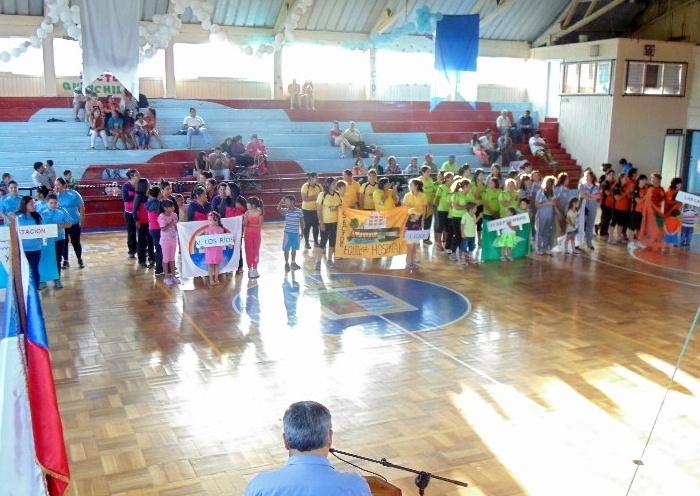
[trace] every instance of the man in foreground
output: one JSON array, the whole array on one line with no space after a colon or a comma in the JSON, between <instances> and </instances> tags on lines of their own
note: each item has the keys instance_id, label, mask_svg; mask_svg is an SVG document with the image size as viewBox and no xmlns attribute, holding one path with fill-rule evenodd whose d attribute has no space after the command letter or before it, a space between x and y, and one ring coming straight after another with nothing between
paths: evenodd
<instances>
[{"instance_id":1,"label":"man in foreground","mask_svg":"<svg viewBox=\"0 0 700 496\"><path fill-rule=\"evenodd\" d=\"M332 441L332 429L330 412L325 406L313 401L303 401L292 404L285 413L283 419L283 438L285 447L289 452L289 460L284 468L261 473L254 477L247 487L246 496L271 496L275 495L296 496L344 496L370 496L371 492L366 481L357 474L337 472L327 460Z\"/></svg>"}]
</instances>

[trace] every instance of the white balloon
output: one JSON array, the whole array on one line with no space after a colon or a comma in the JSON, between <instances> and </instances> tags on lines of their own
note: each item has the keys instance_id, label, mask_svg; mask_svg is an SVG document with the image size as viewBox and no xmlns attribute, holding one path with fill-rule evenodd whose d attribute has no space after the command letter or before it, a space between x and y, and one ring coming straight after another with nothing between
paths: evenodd
<instances>
[{"instance_id":1,"label":"white balloon","mask_svg":"<svg viewBox=\"0 0 700 496\"><path fill-rule=\"evenodd\" d=\"M5 51L4 51L0 53L0 61L4 62L8 62L11 58L11 54L9 52Z\"/></svg>"},{"instance_id":2,"label":"white balloon","mask_svg":"<svg viewBox=\"0 0 700 496\"><path fill-rule=\"evenodd\" d=\"M29 41L32 47L37 48L41 47L42 46L42 42L40 38L39 37L34 35L29 37Z\"/></svg>"},{"instance_id":3,"label":"white balloon","mask_svg":"<svg viewBox=\"0 0 700 496\"><path fill-rule=\"evenodd\" d=\"M300 14L295 12L291 14L290 19L296 22L298 22L299 21L301 17Z\"/></svg>"},{"instance_id":4,"label":"white balloon","mask_svg":"<svg viewBox=\"0 0 700 496\"><path fill-rule=\"evenodd\" d=\"M139 38L139 46L141 47L145 46L147 41L145 37L141 36Z\"/></svg>"},{"instance_id":5,"label":"white balloon","mask_svg":"<svg viewBox=\"0 0 700 496\"><path fill-rule=\"evenodd\" d=\"M285 40L290 43L294 41L294 36L292 32L290 31L286 31L285 34Z\"/></svg>"},{"instance_id":6,"label":"white balloon","mask_svg":"<svg viewBox=\"0 0 700 496\"><path fill-rule=\"evenodd\" d=\"M225 31L221 31L215 35L219 42L224 42L228 41L228 35Z\"/></svg>"},{"instance_id":7,"label":"white balloon","mask_svg":"<svg viewBox=\"0 0 700 496\"><path fill-rule=\"evenodd\" d=\"M144 54L145 58L149 59L153 57L155 55L156 51L152 48L149 48L145 50Z\"/></svg>"},{"instance_id":8,"label":"white balloon","mask_svg":"<svg viewBox=\"0 0 700 496\"><path fill-rule=\"evenodd\" d=\"M76 39L80 32L80 31L76 26L72 26L67 29L67 33L71 38Z\"/></svg>"},{"instance_id":9,"label":"white balloon","mask_svg":"<svg viewBox=\"0 0 700 496\"><path fill-rule=\"evenodd\" d=\"M154 14L152 18L152 21L157 24L160 24L162 20L163 16L160 14Z\"/></svg>"},{"instance_id":10,"label":"white balloon","mask_svg":"<svg viewBox=\"0 0 700 496\"><path fill-rule=\"evenodd\" d=\"M268 45L267 48L267 53L270 54L274 53L275 49L275 47L271 45Z\"/></svg>"},{"instance_id":11,"label":"white balloon","mask_svg":"<svg viewBox=\"0 0 700 496\"><path fill-rule=\"evenodd\" d=\"M24 44L23 44L18 47L20 54L23 53L25 53L27 50L27 46Z\"/></svg>"},{"instance_id":12,"label":"white balloon","mask_svg":"<svg viewBox=\"0 0 700 496\"><path fill-rule=\"evenodd\" d=\"M80 7L77 5L72 5L69 10L71 11L79 14L80 12Z\"/></svg>"},{"instance_id":13,"label":"white balloon","mask_svg":"<svg viewBox=\"0 0 700 496\"><path fill-rule=\"evenodd\" d=\"M275 41L280 42L282 42L284 39L284 34L280 33L277 33L275 36Z\"/></svg>"},{"instance_id":14,"label":"white balloon","mask_svg":"<svg viewBox=\"0 0 700 496\"><path fill-rule=\"evenodd\" d=\"M204 20L201 24L202 28L205 30L210 30L212 26L212 23L208 20Z\"/></svg>"},{"instance_id":15,"label":"white balloon","mask_svg":"<svg viewBox=\"0 0 700 496\"><path fill-rule=\"evenodd\" d=\"M245 49L245 53L248 55L252 55L253 53L253 48L250 46L246 46Z\"/></svg>"},{"instance_id":16,"label":"white balloon","mask_svg":"<svg viewBox=\"0 0 700 496\"><path fill-rule=\"evenodd\" d=\"M158 31L159 27L158 25L153 24L149 24L146 29L149 34L154 34Z\"/></svg>"},{"instance_id":17,"label":"white balloon","mask_svg":"<svg viewBox=\"0 0 700 496\"><path fill-rule=\"evenodd\" d=\"M62 22L67 23L71 21L72 15L70 11L68 10L62 10L59 17Z\"/></svg>"},{"instance_id":18,"label":"white balloon","mask_svg":"<svg viewBox=\"0 0 700 496\"><path fill-rule=\"evenodd\" d=\"M71 21L75 24L80 24L81 20L79 11L78 13L73 12L71 15Z\"/></svg>"},{"instance_id":19,"label":"white balloon","mask_svg":"<svg viewBox=\"0 0 700 496\"><path fill-rule=\"evenodd\" d=\"M53 23L50 23L42 22L39 27L44 30L47 31L53 26Z\"/></svg>"},{"instance_id":20,"label":"white balloon","mask_svg":"<svg viewBox=\"0 0 700 496\"><path fill-rule=\"evenodd\" d=\"M37 37L43 39L47 37L47 33L44 29L40 28L38 28L36 32Z\"/></svg>"},{"instance_id":21,"label":"white balloon","mask_svg":"<svg viewBox=\"0 0 700 496\"><path fill-rule=\"evenodd\" d=\"M51 11L48 13L48 17L50 17L52 21L52 23L55 23L59 22L60 18L60 15L55 11Z\"/></svg>"},{"instance_id":22,"label":"white balloon","mask_svg":"<svg viewBox=\"0 0 700 496\"><path fill-rule=\"evenodd\" d=\"M220 32L221 28L220 25L216 24L212 24L210 28L211 33L215 34L219 32Z\"/></svg>"},{"instance_id":23,"label":"white balloon","mask_svg":"<svg viewBox=\"0 0 700 496\"><path fill-rule=\"evenodd\" d=\"M61 8L69 9L69 0L57 0L56 4Z\"/></svg>"},{"instance_id":24,"label":"white balloon","mask_svg":"<svg viewBox=\"0 0 700 496\"><path fill-rule=\"evenodd\" d=\"M171 37L177 35L179 32L179 28L175 26L171 26L173 27L170 27L169 32Z\"/></svg>"},{"instance_id":25,"label":"white balloon","mask_svg":"<svg viewBox=\"0 0 700 496\"><path fill-rule=\"evenodd\" d=\"M15 48L11 49L10 53L12 57L17 58L21 55L21 52L18 46Z\"/></svg>"},{"instance_id":26,"label":"white balloon","mask_svg":"<svg viewBox=\"0 0 700 496\"><path fill-rule=\"evenodd\" d=\"M173 9L176 14L181 15L185 12L186 8L182 5L178 4L174 6L174 9Z\"/></svg>"},{"instance_id":27,"label":"white balloon","mask_svg":"<svg viewBox=\"0 0 700 496\"><path fill-rule=\"evenodd\" d=\"M163 21L166 26L170 27L174 25L175 24L173 16L169 15L168 15L166 16L165 16Z\"/></svg>"}]
</instances>

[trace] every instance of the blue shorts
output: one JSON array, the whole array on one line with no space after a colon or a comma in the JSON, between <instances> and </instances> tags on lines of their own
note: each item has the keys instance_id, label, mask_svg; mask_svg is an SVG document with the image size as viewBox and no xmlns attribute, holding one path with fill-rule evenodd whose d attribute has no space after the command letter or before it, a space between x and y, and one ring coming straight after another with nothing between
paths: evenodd
<instances>
[{"instance_id":1,"label":"blue shorts","mask_svg":"<svg viewBox=\"0 0 700 496\"><path fill-rule=\"evenodd\" d=\"M282 251L286 252L291 251L295 251L300 249L300 236L298 232L284 232L283 243Z\"/></svg>"},{"instance_id":2,"label":"blue shorts","mask_svg":"<svg viewBox=\"0 0 700 496\"><path fill-rule=\"evenodd\" d=\"M476 246L474 237L468 237L466 238L462 238L459 248L460 252L473 252Z\"/></svg>"}]
</instances>

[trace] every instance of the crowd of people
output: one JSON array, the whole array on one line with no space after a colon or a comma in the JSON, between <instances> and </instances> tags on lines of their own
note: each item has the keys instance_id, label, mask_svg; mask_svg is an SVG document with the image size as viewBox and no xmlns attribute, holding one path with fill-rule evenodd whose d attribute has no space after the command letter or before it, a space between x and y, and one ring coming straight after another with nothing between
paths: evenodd
<instances>
[{"instance_id":1,"label":"crowd of people","mask_svg":"<svg viewBox=\"0 0 700 496\"><path fill-rule=\"evenodd\" d=\"M53 161L48 159L46 163L35 162L32 178L35 189L35 195L20 195L17 182L12 179L10 173L4 173L0 187L0 218L3 224L10 222L10 216L14 216L19 226L28 226L46 224L57 224L57 236L53 238L55 249L57 276L53 281L54 289L62 289L61 270L70 268L69 253L69 243L73 248L80 269L86 267L82 258L81 230L85 215L85 208L83 198L73 187L71 170L65 170L62 177L56 177ZM39 266L41 259L42 239L22 239L22 244L32 275L40 290L47 288L46 282L40 282Z\"/></svg>"}]
</instances>

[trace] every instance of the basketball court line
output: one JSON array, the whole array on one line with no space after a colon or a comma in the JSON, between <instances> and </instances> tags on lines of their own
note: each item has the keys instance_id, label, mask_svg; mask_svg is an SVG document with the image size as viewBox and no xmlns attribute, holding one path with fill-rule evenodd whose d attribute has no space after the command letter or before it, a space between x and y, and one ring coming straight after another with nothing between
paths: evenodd
<instances>
[{"instance_id":1,"label":"basketball court line","mask_svg":"<svg viewBox=\"0 0 700 496\"><path fill-rule=\"evenodd\" d=\"M663 280L693 287L700 287L700 284L697 284L676 279L657 275L633 269L609 262L601 260L597 258L590 258L591 262L602 264L622 270L641 275L661 280ZM643 263L667 270L679 270L677 269L672 269L665 266L647 262L632 255L634 259L640 261L638 262Z\"/></svg>"}]
</instances>

